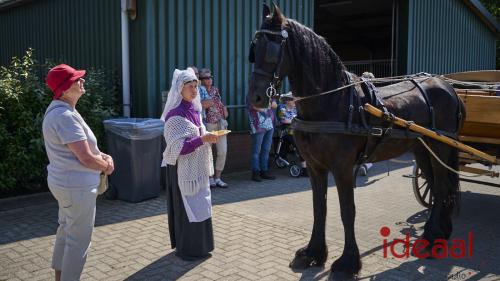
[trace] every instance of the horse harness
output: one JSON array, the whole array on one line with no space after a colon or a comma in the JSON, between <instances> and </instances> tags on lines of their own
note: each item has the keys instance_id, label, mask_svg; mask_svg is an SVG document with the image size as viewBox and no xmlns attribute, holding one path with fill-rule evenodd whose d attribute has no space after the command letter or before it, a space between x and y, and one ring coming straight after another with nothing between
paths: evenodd
<instances>
[{"instance_id":1,"label":"horse harness","mask_svg":"<svg viewBox=\"0 0 500 281\"><path fill-rule=\"evenodd\" d=\"M280 74L283 61L284 54L284 48L288 38L288 33L284 28L280 31L275 31L264 29L255 31L255 35L259 34L263 34L267 41L266 48L266 53L264 59L267 63L276 63L276 67L273 72L269 72L263 69L254 67L252 72L272 79L269 86L266 90L266 94L270 100L274 96L279 96L276 89L280 87L280 84L282 79ZM281 37L280 43L272 41L267 38L267 34ZM252 39L250 50L255 46L255 39Z\"/></svg>"},{"instance_id":2,"label":"horse harness","mask_svg":"<svg viewBox=\"0 0 500 281\"><path fill-rule=\"evenodd\" d=\"M371 137L377 137L374 149L369 153L367 138L364 149L358 159L358 165L368 162L381 143L388 138L409 139L415 139L422 136L421 134L411 131L408 128L404 129L393 128L395 116L387 110L384 104L378 96L378 90L370 80L360 76L361 83L355 83L352 73L345 71L349 87L349 96L348 115L346 121L310 121L302 120L296 117L292 120L291 128L295 130L311 133L325 133L344 134ZM360 94L361 91L364 94L370 104L383 110L382 124L372 125L364 109ZM453 138L457 138L457 133L443 131L435 129L435 125L434 110L425 90L414 79L410 79L422 95L428 107L433 131ZM360 124L353 122L353 116L356 110L360 117ZM360 84L364 85L365 91L359 86Z\"/></svg>"},{"instance_id":3,"label":"horse harness","mask_svg":"<svg viewBox=\"0 0 500 281\"><path fill-rule=\"evenodd\" d=\"M347 85L334 90L307 97L308 98L316 97L338 91L344 88L349 88L349 95L348 116L347 121L343 122L333 121L310 121L302 120L296 117L292 121L291 128L295 130L311 133L328 133L343 134L373 137L377 137L378 139L372 152L368 156L368 138L365 144L364 151L359 157L358 164L360 165L367 161L374 153L379 145L387 138L414 139L422 135L411 131L408 128L402 129L393 128L394 115L387 110L383 103L377 95L378 90L370 80L363 77L361 83L354 81L353 74L347 71L344 71L348 81ZM255 31L255 35L259 34L263 34L267 42L266 47L266 53L264 59L266 63L276 63L275 71L270 72L260 68L254 68L252 72L259 75L267 77L271 79L270 85L266 90L266 94L270 101L272 97L279 96L276 89L280 87L281 79L281 69L283 61L284 48L288 38L288 34L286 30L276 31L265 29ZM359 92L363 92L370 104L382 109L383 113L382 121L384 126L378 125L372 126L368 120L361 99ZM429 109L432 130L440 134L448 136L456 139L457 133L436 130L434 109L426 92L414 78L409 79L417 88L422 95ZM352 123L353 115L356 108L360 116L361 124ZM267 39L267 34L281 37L280 43ZM255 48L255 37L251 43L251 49ZM363 91L363 87L359 87L359 84L363 84L368 91ZM460 111L458 119L462 118L462 114ZM254 58L249 60L253 62Z\"/></svg>"}]
</instances>

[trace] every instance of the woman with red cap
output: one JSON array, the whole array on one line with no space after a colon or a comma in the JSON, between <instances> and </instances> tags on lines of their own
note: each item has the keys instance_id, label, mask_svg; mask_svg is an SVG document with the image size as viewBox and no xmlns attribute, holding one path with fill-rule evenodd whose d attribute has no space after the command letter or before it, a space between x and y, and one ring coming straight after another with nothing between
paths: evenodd
<instances>
[{"instance_id":1,"label":"woman with red cap","mask_svg":"<svg viewBox=\"0 0 500 281\"><path fill-rule=\"evenodd\" d=\"M58 202L59 208L58 218L59 226L57 230L52 262L52 266L55 270L55 280L79 280L84 266L89 248L94 225L97 188L100 182L100 173L110 175L114 169L113 157L103 153L98 149L96 137L75 107L80 97L85 93L83 76L85 75L85 70L77 70L65 64L61 64L51 69L47 74L46 83L53 93L53 100L46 110L42 126L45 146L49 161L47 178L49 189Z\"/></svg>"}]
</instances>

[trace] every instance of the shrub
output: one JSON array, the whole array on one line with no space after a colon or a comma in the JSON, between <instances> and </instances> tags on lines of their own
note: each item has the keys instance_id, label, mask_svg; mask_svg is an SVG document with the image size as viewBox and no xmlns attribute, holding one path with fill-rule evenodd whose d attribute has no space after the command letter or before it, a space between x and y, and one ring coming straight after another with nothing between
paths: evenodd
<instances>
[{"instance_id":1,"label":"shrub","mask_svg":"<svg viewBox=\"0 0 500 281\"><path fill-rule=\"evenodd\" d=\"M0 198L14 194L26 193L46 187L46 167L48 163L44 146L41 126L45 111L52 98L52 92L45 86L44 78L38 75L36 69L42 67L44 74L48 69L47 65L38 66L33 59L33 50L29 49L22 58L13 58L9 66L0 66ZM109 78L110 74L102 70L88 69L86 79L86 93L77 104L77 108L92 129L98 139L100 148L104 148L104 132L102 120L116 116L119 110L116 98L118 88L115 83L107 81L117 81Z\"/></svg>"}]
</instances>

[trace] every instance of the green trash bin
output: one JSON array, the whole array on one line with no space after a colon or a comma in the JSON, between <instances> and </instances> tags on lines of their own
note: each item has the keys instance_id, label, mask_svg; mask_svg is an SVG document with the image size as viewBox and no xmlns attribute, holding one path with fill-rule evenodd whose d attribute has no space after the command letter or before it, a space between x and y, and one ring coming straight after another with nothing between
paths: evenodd
<instances>
[{"instance_id":1,"label":"green trash bin","mask_svg":"<svg viewBox=\"0 0 500 281\"><path fill-rule=\"evenodd\" d=\"M104 123L109 154L114 158L115 170L109 178L110 185L106 195L111 199L117 198L129 202L138 202L159 196L160 190L160 179L162 152L162 143L164 126L164 122L159 119L143 118L123 118L106 120L102 123Z\"/></svg>"}]
</instances>

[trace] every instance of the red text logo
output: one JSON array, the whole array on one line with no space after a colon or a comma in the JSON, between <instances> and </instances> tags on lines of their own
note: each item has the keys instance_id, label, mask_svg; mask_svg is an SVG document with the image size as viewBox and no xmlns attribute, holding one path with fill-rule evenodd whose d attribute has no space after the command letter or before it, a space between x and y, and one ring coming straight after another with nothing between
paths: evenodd
<instances>
[{"instance_id":1,"label":"red text logo","mask_svg":"<svg viewBox=\"0 0 500 281\"><path fill-rule=\"evenodd\" d=\"M411 252L412 255L420 259L424 259L430 257L438 259L450 258L461 259L467 257L472 257L473 253L473 235L471 231L468 234L467 239L452 239L450 246L447 240L441 239L436 239L433 245L429 252L430 242L425 239L417 239L411 243L409 234L405 234L405 239L394 239L388 242L387 239L383 239L383 257L387 259L389 251L394 258L409 258ZM388 237L390 234L390 228L384 225L380 230L381 237ZM398 244L403 246L403 252L397 252L396 248Z\"/></svg>"}]
</instances>

